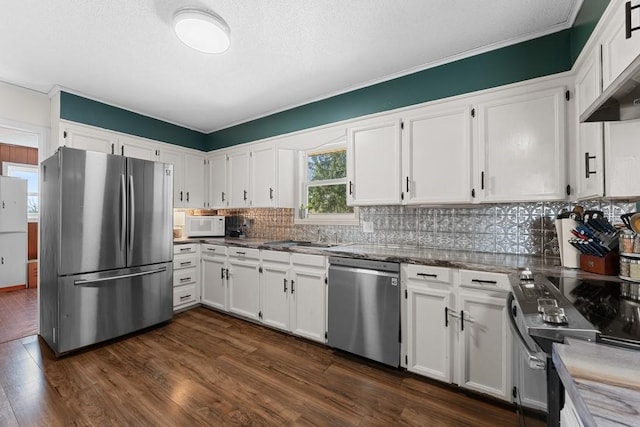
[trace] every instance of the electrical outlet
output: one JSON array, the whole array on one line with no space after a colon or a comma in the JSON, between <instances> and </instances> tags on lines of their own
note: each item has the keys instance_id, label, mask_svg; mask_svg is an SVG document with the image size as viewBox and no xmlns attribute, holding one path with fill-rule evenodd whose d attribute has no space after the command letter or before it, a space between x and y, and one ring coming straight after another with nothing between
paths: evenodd
<instances>
[{"instance_id":1,"label":"electrical outlet","mask_svg":"<svg viewBox=\"0 0 640 427\"><path fill-rule=\"evenodd\" d=\"M367 233L371 233L374 231L373 222L367 221L363 221L363 232Z\"/></svg>"}]
</instances>

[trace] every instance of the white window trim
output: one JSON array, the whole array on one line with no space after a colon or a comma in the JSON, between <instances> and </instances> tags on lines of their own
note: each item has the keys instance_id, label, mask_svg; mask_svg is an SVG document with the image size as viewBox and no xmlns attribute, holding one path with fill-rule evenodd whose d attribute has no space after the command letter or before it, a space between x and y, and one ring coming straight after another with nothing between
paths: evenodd
<instances>
[{"instance_id":1,"label":"white window trim","mask_svg":"<svg viewBox=\"0 0 640 427\"><path fill-rule=\"evenodd\" d=\"M338 149L346 149L346 142L344 137L340 137L338 141L333 141L316 148L300 151L299 165L300 173L297 175L300 177L298 185L300 190L298 207L296 207L295 212L294 225L359 225L360 221L359 214L359 208L354 206L354 212L345 214L315 214L309 215L305 218L301 218L301 205L306 204L307 194L307 190L309 183L307 180L307 156L310 154L316 154L323 151L332 151ZM318 182L322 185L346 184L346 177L345 179L326 180Z\"/></svg>"},{"instance_id":2,"label":"white window trim","mask_svg":"<svg viewBox=\"0 0 640 427\"><path fill-rule=\"evenodd\" d=\"M9 162L2 162L2 174L8 177L9 169L12 167L29 170L34 170L39 173L39 167L36 165L19 163ZM39 221L39 212L36 214L28 213L28 221L32 222L35 221ZM39 187L39 182L38 184L38 192L36 193L31 192L27 192L27 197L31 195L34 196L34 195L38 197L38 200L40 200Z\"/></svg>"}]
</instances>

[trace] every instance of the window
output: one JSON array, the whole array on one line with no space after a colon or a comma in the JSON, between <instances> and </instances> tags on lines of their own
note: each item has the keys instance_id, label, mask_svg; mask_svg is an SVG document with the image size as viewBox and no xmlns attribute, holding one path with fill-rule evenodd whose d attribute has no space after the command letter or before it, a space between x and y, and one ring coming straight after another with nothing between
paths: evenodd
<instances>
[{"instance_id":1,"label":"window","mask_svg":"<svg viewBox=\"0 0 640 427\"><path fill-rule=\"evenodd\" d=\"M27 204L28 220L38 220L39 210L39 168L35 165L21 164L17 163L3 162L3 175L26 179L27 181Z\"/></svg>"},{"instance_id":2,"label":"window","mask_svg":"<svg viewBox=\"0 0 640 427\"><path fill-rule=\"evenodd\" d=\"M306 178L303 183L302 201L299 213L300 222L316 224L328 223L343 224L349 224L358 223L358 217L357 208L347 205L347 169L346 149L343 144L331 146L325 146L324 149L306 152L303 157L303 176Z\"/></svg>"}]
</instances>

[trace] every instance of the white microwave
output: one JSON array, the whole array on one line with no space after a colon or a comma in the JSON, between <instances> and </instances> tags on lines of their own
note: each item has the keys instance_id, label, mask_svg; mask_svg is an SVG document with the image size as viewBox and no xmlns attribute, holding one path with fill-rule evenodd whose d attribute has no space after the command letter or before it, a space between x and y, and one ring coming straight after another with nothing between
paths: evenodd
<instances>
[{"instance_id":1,"label":"white microwave","mask_svg":"<svg viewBox=\"0 0 640 427\"><path fill-rule=\"evenodd\" d=\"M225 235L225 216L191 216L187 215L185 218L184 232L183 234L187 237L220 237Z\"/></svg>"}]
</instances>

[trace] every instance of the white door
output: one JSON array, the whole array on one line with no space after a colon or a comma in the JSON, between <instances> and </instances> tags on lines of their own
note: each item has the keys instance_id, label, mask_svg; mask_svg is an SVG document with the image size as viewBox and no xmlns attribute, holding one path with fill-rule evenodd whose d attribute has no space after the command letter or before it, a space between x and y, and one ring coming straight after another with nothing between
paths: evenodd
<instances>
[{"instance_id":1,"label":"white door","mask_svg":"<svg viewBox=\"0 0 640 427\"><path fill-rule=\"evenodd\" d=\"M626 38L625 24L625 5L626 1L619 1L614 16L613 20L606 31L602 45L602 59L603 57L602 71L603 87L606 89L609 85L640 53L640 36L639 31L634 31L629 39ZM640 23L640 8L635 8L632 12L631 22L632 26L638 26ZM633 6L640 4L638 0L634 0L630 2Z\"/></svg>"},{"instance_id":2,"label":"white door","mask_svg":"<svg viewBox=\"0 0 640 427\"><path fill-rule=\"evenodd\" d=\"M472 201L471 107L462 106L456 109L428 108L422 110L420 114L404 118L403 143L402 147L403 161L403 203L408 204L443 203L467 203Z\"/></svg>"},{"instance_id":3,"label":"white door","mask_svg":"<svg viewBox=\"0 0 640 427\"><path fill-rule=\"evenodd\" d=\"M246 152L229 153L227 166L228 180L227 180L229 192L229 207L234 208L246 207L249 206L249 168L248 153Z\"/></svg>"},{"instance_id":4,"label":"white door","mask_svg":"<svg viewBox=\"0 0 640 427\"><path fill-rule=\"evenodd\" d=\"M638 141L638 135L640 135L640 121L636 120L632 121L613 123L607 123L604 125L605 133L605 144L606 196L618 198L637 198L640 194L640 189L638 184L640 181L640 147Z\"/></svg>"},{"instance_id":5,"label":"white door","mask_svg":"<svg viewBox=\"0 0 640 427\"><path fill-rule=\"evenodd\" d=\"M464 314L464 318L459 320L460 327L459 340L460 357L459 376L460 386L496 397L507 401L511 401L511 366L512 360L511 345L511 332L508 320L506 297L493 297L481 293L459 292L459 308Z\"/></svg>"},{"instance_id":6,"label":"white door","mask_svg":"<svg viewBox=\"0 0 640 427\"><path fill-rule=\"evenodd\" d=\"M201 208L205 207L205 161L204 156L185 154L184 159L185 159L184 184L185 191L184 200L185 200L184 207Z\"/></svg>"},{"instance_id":7,"label":"white door","mask_svg":"<svg viewBox=\"0 0 640 427\"><path fill-rule=\"evenodd\" d=\"M227 284L226 275L227 262L226 264L226 257L222 257L208 256L203 253L202 258L202 303L209 306L228 312Z\"/></svg>"},{"instance_id":8,"label":"white door","mask_svg":"<svg viewBox=\"0 0 640 427\"><path fill-rule=\"evenodd\" d=\"M585 199L604 196L604 169L603 146L603 123L577 123L577 152L573 155L577 156L574 160L576 165L575 169L577 174L575 181L577 185L576 199ZM576 78L576 102L578 119L582 112L588 108L601 92L601 71L599 49L588 58L579 71Z\"/></svg>"},{"instance_id":9,"label":"white door","mask_svg":"<svg viewBox=\"0 0 640 427\"><path fill-rule=\"evenodd\" d=\"M290 331L290 319L289 310L290 301L289 294L290 292L289 265L279 265L263 264L262 280L261 287L263 297L262 300L262 321L269 326L287 331Z\"/></svg>"},{"instance_id":10,"label":"white door","mask_svg":"<svg viewBox=\"0 0 640 427\"><path fill-rule=\"evenodd\" d=\"M153 161L159 160L159 148L155 145L149 142L127 138L119 138L120 146L120 150L119 154L129 157Z\"/></svg>"},{"instance_id":11,"label":"white door","mask_svg":"<svg viewBox=\"0 0 640 427\"><path fill-rule=\"evenodd\" d=\"M0 233L0 287L5 287L22 285L26 285L27 263L26 233L22 232L18 233Z\"/></svg>"},{"instance_id":12,"label":"white door","mask_svg":"<svg viewBox=\"0 0 640 427\"><path fill-rule=\"evenodd\" d=\"M378 119L367 124L349 129L347 149L347 189L348 195L347 200L349 205L366 205L399 204L400 200L401 155L400 138L400 129L401 123L399 119Z\"/></svg>"},{"instance_id":13,"label":"white door","mask_svg":"<svg viewBox=\"0 0 640 427\"><path fill-rule=\"evenodd\" d=\"M229 268L229 277L228 281L229 293L229 311L236 314L252 319L259 320L260 305L259 304L259 280L260 282L258 261L246 261L233 258L230 257L228 262Z\"/></svg>"},{"instance_id":14,"label":"white door","mask_svg":"<svg viewBox=\"0 0 640 427\"><path fill-rule=\"evenodd\" d=\"M293 299L292 306L291 329L293 333L306 338L324 343L325 341L326 324L325 320L326 306L325 273L324 269L306 269L294 266L293 267L290 286L290 292Z\"/></svg>"},{"instance_id":15,"label":"white door","mask_svg":"<svg viewBox=\"0 0 640 427\"><path fill-rule=\"evenodd\" d=\"M452 307L452 292L428 287L428 285L409 280L407 284L407 300L408 338L407 349L408 353L407 370L445 382L452 382L452 362L451 358L452 336L455 336L458 324L450 315L449 311Z\"/></svg>"},{"instance_id":16,"label":"white door","mask_svg":"<svg viewBox=\"0 0 640 427\"><path fill-rule=\"evenodd\" d=\"M10 177L4 177L0 176L0 232L27 232L27 180Z\"/></svg>"},{"instance_id":17,"label":"white door","mask_svg":"<svg viewBox=\"0 0 640 427\"><path fill-rule=\"evenodd\" d=\"M184 207L185 196L184 185L184 154L178 151L162 149L160 158L162 162L172 164L173 166L174 190L174 207L179 208Z\"/></svg>"},{"instance_id":18,"label":"white door","mask_svg":"<svg viewBox=\"0 0 640 427\"><path fill-rule=\"evenodd\" d=\"M209 178L210 182L209 185L210 191L209 198L210 204L212 208L226 208L228 204L227 175L227 155L213 156L209 160Z\"/></svg>"},{"instance_id":19,"label":"white door","mask_svg":"<svg viewBox=\"0 0 640 427\"><path fill-rule=\"evenodd\" d=\"M117 136L114 134L97 130L71 127L68 127L62 130L62 136L64 141L64 145L74 148L111 154L119 154L119 146Z\"/></svg>"},{"instance_id":20,"label":"white door","mask_svg":"<svg viewBox=\"0 0 640 427\"><path fill-rule=\"evenodd\" d=\"M565 127L565 87L558 87L553 89L538 91L523 95L504 98L478 104L479 174L480 200L494 202L551 200L564 198L567 184L564 167Z\"/></svg>"},{"instance_id":21,"label":"white door","mask_svg":"<svg viewBox=\"0 0 640 427\"><path fill-rule=\"evenodd\" d=\"M251 179L251 207L273 207L275 203L275 150L272 146L252 151L250 155L251 163L250 171Z\"/></svg>"}]
</instances>

